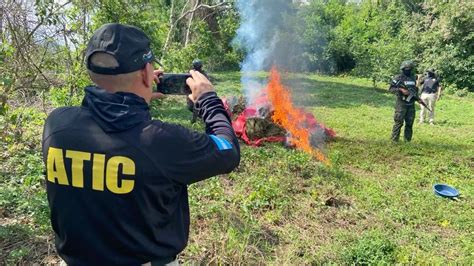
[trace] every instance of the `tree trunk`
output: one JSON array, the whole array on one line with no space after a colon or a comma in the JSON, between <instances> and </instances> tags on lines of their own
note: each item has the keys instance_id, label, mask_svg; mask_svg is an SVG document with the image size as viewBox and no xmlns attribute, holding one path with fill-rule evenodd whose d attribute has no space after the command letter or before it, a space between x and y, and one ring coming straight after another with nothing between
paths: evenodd
<instances>
[{"instance_id":1,"label":"tree trunk","mask_svg":"<svg viewBox=\"0 0 474 266\"><path fill-rule=\"evenodd\" d=\"M187 28L186 31L185 41L184 46L186 47L188 45L190 38L190 31L192 26L192 22L194 18L194 13L196 12L192 12L190 15L188 22ZM195 3L192 9L195 10L196 10L200 3L200 0L195 0Z\"/></svg>"},{"instance_id":2,"label":"tree trunk","mask_svg":"<svg viewBox=\"0 0 474 266\"><path fill-rule=\"evenodd\" d=\"M163 58L164 54L168 47L175 24L174 21L174 15L175 1L173 0L171 0L171 6L169 18L169 22L170 28L167 35L165 42L162 49L162 56L160 60L160 62Z\"/></svg>"},{"instance_id":3,"label":"tree trunk","mask_svg":"<svg viewBox=\"0 0 474 266\"><path fill-rule=\"evenodd\" d=\"M4 11L3 6L0 6L0 37L3 36L3 13Z\"/></svg>"}]
</instances>

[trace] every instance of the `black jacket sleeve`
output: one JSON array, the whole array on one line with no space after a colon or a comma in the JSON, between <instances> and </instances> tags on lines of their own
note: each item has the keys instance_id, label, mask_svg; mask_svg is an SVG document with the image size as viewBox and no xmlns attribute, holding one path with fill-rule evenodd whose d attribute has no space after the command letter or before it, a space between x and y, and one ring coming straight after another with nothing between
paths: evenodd
<instances>
[{"instance_id":1,"label":"black jacket sleeve","mask_svg":"<svg viewBox=\"0 0 474 266\"><path fill-rule=\"evenodd\" d=\"M206 126L206 133L215 135L226 139L234 143L238 148L238 141L233 130L230 117L224 107L221 99L216 96L218 95L214 92L208 92L200 97L200 98L196 103L196 109L198 110L198 114L203 120Z\"/></svg>"},{"instance_id":2,"label":"black jacket sleeve","mask_svg":"<svg viewBox=\"0 0 474 266\"><path fill-rule=\"evenodd\" d=\"M166 124L166 137L160 143L161 149L169 151L166 156L160 158L157 165L163 172L163 174L181 184L189 184L220 174L231 172L240 163L240 151L239 144L232 127L230 119L221 101L214 92L203 94L196 103L196 107L206 126L206 134L193 132L181 126Z\"/></svg>"}]
</instances>

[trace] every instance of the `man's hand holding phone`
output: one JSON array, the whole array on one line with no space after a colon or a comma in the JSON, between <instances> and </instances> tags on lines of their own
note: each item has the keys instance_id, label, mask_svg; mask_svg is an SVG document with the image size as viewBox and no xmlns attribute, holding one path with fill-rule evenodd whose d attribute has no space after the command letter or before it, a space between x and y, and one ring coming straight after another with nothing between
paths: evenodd
<instances>
[{"instance_id":1,"label":"man's hand holding phone","mask_svg":"<svg viewBox=\"0 0 474 266\"><path fill-rule=\"evenodd\" d=\"M205 93L215 91L215 90L212 84L203 74L198 71L194 70L192 70L189 72L192 76L186 79L186 83L190 88L192 93L188 95L189 99L194 102L199 99L199 97Z\"/></svg>"},{"instance_id":2,"label":"man's hand holding phone","mask_svg":"<svg viewBox=\"0 0 474 266\"><path fill-rule=\"evenodd\" d=\"M196 100L205 92L210 91L214 91L214 89L206 74L202 69L202 62L199 60L193 60L193 69L188 73L163 73L163 70L161 68L155 72L155 80L157 84L156 91L161 94L188 95L190 100L194 102Z\"/></svg>"}]
</instances>

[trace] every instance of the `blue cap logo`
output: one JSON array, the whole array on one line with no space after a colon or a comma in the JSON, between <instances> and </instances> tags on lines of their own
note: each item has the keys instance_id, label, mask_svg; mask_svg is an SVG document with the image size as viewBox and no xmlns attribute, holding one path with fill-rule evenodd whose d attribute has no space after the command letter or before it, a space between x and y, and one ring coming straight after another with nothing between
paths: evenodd
<instances>
[{"instance_id":1,"label":"blue cap logo","mask_svg":"<svg viewBox=\"0 0 474 266\"><path fill-rule=\"evenodd\" d=\"M146 61L150 61L153 57L153 56L151 49L148 53L144 54L143 55L143 60Z\"/></svg>"}]
</instances>

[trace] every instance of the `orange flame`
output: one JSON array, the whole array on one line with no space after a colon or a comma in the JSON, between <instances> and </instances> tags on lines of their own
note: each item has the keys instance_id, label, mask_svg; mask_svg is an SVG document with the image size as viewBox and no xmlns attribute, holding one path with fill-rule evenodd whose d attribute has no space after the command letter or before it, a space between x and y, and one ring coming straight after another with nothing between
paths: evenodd
<instances>
[{"instance_id":1,"label":"orange flame","mask_svg":"<svg viewBox=\"0 0 474 266\"><path fill-rule=\"evenodd\" d=\"M272 118L274 122L287 130L291 135L291 141L297 147L313 156L318 160L328 165L330 164L328 158L320 151L314 148L310 143L310 131L304 126L306 114L300 109L295 108L292 103L290 91L282 85L279 72L274 65L270 72L270 79L266 89L269 99L273 105L274 111Z\"/></svg>"}]
</instances>

